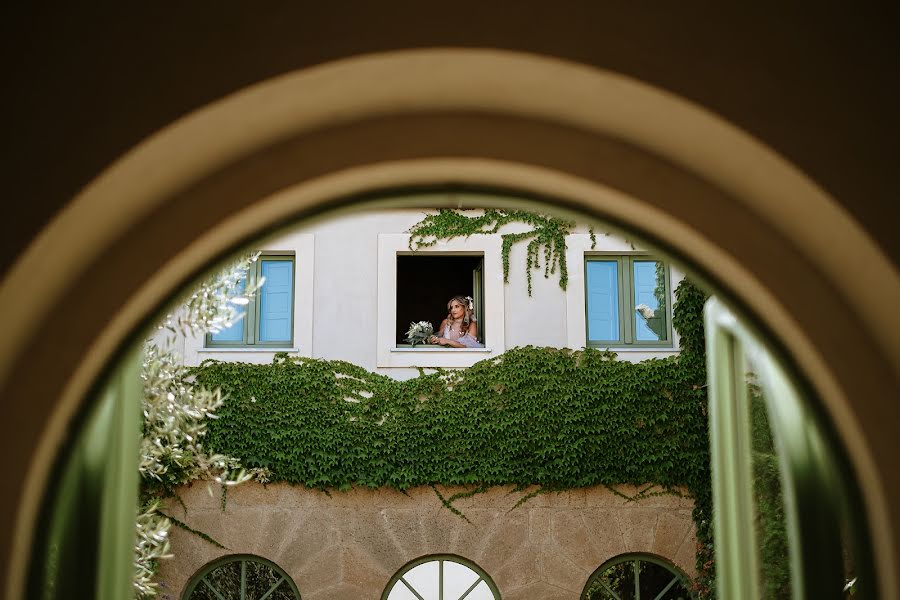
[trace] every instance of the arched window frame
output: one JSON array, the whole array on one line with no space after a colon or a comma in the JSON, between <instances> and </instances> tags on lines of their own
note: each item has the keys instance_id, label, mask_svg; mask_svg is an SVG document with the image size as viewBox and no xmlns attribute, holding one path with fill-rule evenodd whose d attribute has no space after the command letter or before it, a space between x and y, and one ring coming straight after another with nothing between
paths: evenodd
<instances>
[{"instance_id":1,"label":"arched window frame","mask_svg":"<svg viewBox=\"0 0 900 600\"><path fill-rule=\"evenodd\" d=\"M646 553L628 553L616 556L605 562L593 572L586 582L580 597L583 600L587 599L587 594L594 582L604 573L611 568L620 564L631 562L647 562L661 566L673 574L673 579L669 586L679 581L689 592L690 598L694 598L691 579L676 565L667 559ZM638 593L636 595L637 600L655 600L650 598L642 599ZM635 583L639 582L639 578L635 577ZM666 592L668 587L658 594Z\"/></svg>"},{"instance_id":2,"label":"arched window frame","mask_svg":"<svg viewBox=\"0 0 900 600\"><path fill-rule=\"evenodd\" d=\"M221 557L206 564L191 577L181 597L184 600L189 600L197 587L209 573L222 566L234 562L256 562L264 564L270 567L284 578L274 587L269 590L260 600L264 600L270 596L272 592L280 586L284 582L290 586L292 592L297 600L301 600L301 596L297 587L290 576L280 567L271 561L259 556L247 554L237 554Z\"/></svg>"},{"instance_id":3,"label":"arched window frame","mask_svg":"<svg viewBox=\"0 0 900 600\"><path fill-rule=\"evenodd\" d=\"M393 590L395 585L402 579L404 575L416 567L429 562L440 561L443 563L445 561L454 562L467 567L475 572L479 575L479 580L472 586L473 590L482 580L486 583L494 596L495 600L501 600L501 596L499 591L492 579L483 568L472 561L457 555L447 554L425 555L406 564L395 573L388 582L381 596L381 600L386 600ZM442 597L443 592L441 585L439 600L446 600Z\"/></svg>"}]
</instances>

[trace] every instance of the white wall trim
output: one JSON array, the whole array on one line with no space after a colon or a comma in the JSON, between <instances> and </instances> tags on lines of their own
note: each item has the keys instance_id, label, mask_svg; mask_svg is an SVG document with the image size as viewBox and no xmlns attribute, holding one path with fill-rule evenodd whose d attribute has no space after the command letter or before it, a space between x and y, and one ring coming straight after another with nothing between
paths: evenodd
<instances>
[{"instance_id":1,"label":"white wall trim","mask_svg":"<svg viewBox=\"0 0 900 600\"><path fill-rule=\"evenodd\" d=\"M297 355L307 357L313 357L314 296L315 252L315 235L310 233L294 234L296 254L295 264L294 309L294 345L298 348Z\"/></svg>"}]
</instances>

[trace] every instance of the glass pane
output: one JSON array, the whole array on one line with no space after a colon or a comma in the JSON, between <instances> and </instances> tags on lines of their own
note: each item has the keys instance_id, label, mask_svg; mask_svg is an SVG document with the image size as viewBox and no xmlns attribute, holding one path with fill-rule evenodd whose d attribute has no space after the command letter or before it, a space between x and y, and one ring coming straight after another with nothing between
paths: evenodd
<instances>
[{"instance_id":1,"label":"glass pane","mask_svg":"<svg viewBox=\"0 0 900 600\"><path fill-rule=\"evenodd\" d=\"M620 341L618 277L618 263L614 261L605 261L589 260L586 266L586 278L588 341Z\"/></svg>"},{"instance_id":2,"label":"glass pane","mask_svg":"<svg viewBox=\"0 0 900 600\"><path fill-rule=\"evenodd\" d=\"M188 600L218 600L218 598L202 579L195 587Z\"/></svg>"},{"instance_id":3,"label":"glass pane","mask_svg":"<svg viewBox=\"0 0 900 600\"><path fill-rule=\"evenodd\" d=\"M414 594L406 587L403 582L398 580L391 591L386 600L418 600Z\"/></svg>"},{"instance_id":4,"label":"glass pane","mask_svg":"<svg viewBox=\"0 0 900 600\"><path fill-rule=\"evenodd\" d=\"M639 584L642 599L655 600L662 591L668 589L659 600L673 600L686 599L690 597L685 587L679 582L676 574L663 566L645 561L640 561Z\"/></svg>"},{"instance_id":5,"label":"glass pane","mask_svg":"<svg viewBox=\"0 0 900 600\"><path fill-rule=\"evenodd\" d=\"M248 561L246 568L246 600L260 600L277 582L279 587L268 598L278 598L277 592L282 591L282 587L288 592L287 596L281 597L291 598L294 596L290 592L290 586L285 582L278 583L283 578L275 569L264 563L252 561Z\"/></svg>"},{"instance_id":6,"label":"glass pane","mask_svg":"<svg viewBox=\"0 0 900 600\"><path fill-rule=\"evenodd\" d=\"M450 561L444 561L443 566L444 600L457 600L479 579L479 575L474 571L468 567L462 564Z\"/></svg>"},{"instance_id":7,"label":"glass pane","mask_svg":"<svg viewBox=\"0 0 900 600\"><path fill-rule=\"evenodd\" d=\"M215 568L203 578L203 580L196 587L194 592L191 597L191 600L218 600L218 597L210 591L207 585L211 585L220 594L227 600L240 600L240 567L241 563L239 561L228 563ZM199 591L207 595L197 595Z\"/></svg>"},{"instance_id":8,"label":"glass pane","mask_svg":"<svg viewBox=\"0 0 900 600\"><path fill-rule=\"evenodd\" d=\"M636 600L634 584L634 564L632 560L611 566L602 572L593 582L584 596L584 600L611 600L617 598L621 600Z\"/></svg>"},{"instance_id":9,"label":"glass pane","mask_svg":"<svg viewBox=\"0 0 900 600\"><path fill-rule=\"evenodd\" d=\"M411 569L402 576L407 581L424 600L439 600L439 566L438 561L432 561L418 565Z\"/></svg>"},{"instance_id":10,"label":"glass pane","mask_svg":"<svg viewBox=\"0 0 900 600\"><path fill-rule=\"evenodd\" d=\"M470 594L465 597L465 600L496 600L492 592L486 582L482 581Z\"/></svg>"},{"instance_id":11,"label":"glass pane","mask_svg":"<svg viewBox=\"0 0 900 600\"><path fill-rule=\"evenodd\" d=\"M244 342L244 337L245 325L247 321L245 311L242 309L238 312L243 316L230 326L216 333L211 334L211 340L219 342ZM229 290L229 296L240 296L246 286L246 280L242 279L237 285L235 290Z\"/></svg>"},{"instance_id":12,"label":"glass pane","mask_svg":"<svg viewBox=\"0 0 900 600\"><path fill-rule=\"evenodd\" d=\"M265 280L259 293L260 307L259 341L266 342L291 340L293 277L293 262L288 260L261 260L261 273Z\"/></svg>"},{"instance_id":13,"label":"glass pane","mask_svg":"<svg viewBox=\"0 0 900 600\"><path fill-rule=\"evenodd\" d=\"M640 341L664 341L668 339L668 333L666 323L666 301L667 295L665 271L665 267L663 263L656 261L642 261L634 260L633 265L633 289L635 304L634 309L635 331L635 340Z\"/></svg>"},{"instance_id":14,"label":"glass pane","mask_svg":"<svg viewBox=\"0 0 900 600\"><path fill-rule=\"evenodd\" d=\"M791 599L790 564L785 516L785 508L782 493L780 468L767 413L764 391L758 382L752 362L748 360L746 365L747 377L747 388L750 411L754 502L755 514L754 522L758 550L759 578L759 590L764 599Z\"/></svg>"}]
</instances>

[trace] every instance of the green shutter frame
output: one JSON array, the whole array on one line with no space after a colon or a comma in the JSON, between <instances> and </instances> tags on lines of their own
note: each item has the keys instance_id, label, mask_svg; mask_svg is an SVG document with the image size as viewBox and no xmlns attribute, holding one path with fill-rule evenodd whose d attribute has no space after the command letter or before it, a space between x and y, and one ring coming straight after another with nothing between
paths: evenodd
<instances>
[{"instance_id":1,"label":"green shutter frame","mask_svg":"<svg viewBox=\"0 0 900 600\"><path fill-rule=\"evenodd\" d=\"M630 255L596 254L585 254L584 266L585 296L584 300L585 312L585 332L586 346L594 348L644 348L648 350L670 348L674 345L672 332L671 277L668 264L652 256L640 254ZM635 340L635 299L633 281L633 265L634 261L649 261L662 262L664 266L665 286L667 300L664 313L666 339L655 341L651 340L643 341ZM589 320L587 280L587 268L590 261L617 261L619 300L619 336L617 340L591 340L589 336Z\"/></svg>"}]
</instances>

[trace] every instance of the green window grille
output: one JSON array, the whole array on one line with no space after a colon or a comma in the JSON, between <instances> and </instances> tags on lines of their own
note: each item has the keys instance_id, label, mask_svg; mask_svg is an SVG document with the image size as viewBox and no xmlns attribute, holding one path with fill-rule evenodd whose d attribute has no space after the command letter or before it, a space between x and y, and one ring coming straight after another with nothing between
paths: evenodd
<instances>
[{"instance_id":1,"label":"green window grille","mask_svg":"<svg viewBox=\"0 0 900 600\"><path fill-rule=\"evenodd\" d=\"M629 346L672 347L670 297L670 275L666 263L644 255L587 255L585 259L585 289L586 335L587 345L593 347Z\"/></svg>"},{"instance_id":2,"label":"green window grille","mask_svg":"<svg viewBox=\"0 0 900 600\"><path fill-rule=\"evenodd\" d=\"M638 554L628 554L619 556L605 563L592 574L587 583L580 600L687 600L692 598L690 582L686 576L672 564L654 556Z\"/></svg>"},{"instance_id":3,"label":"green window grille","mask_svg":"<svg viewBox=\"0 0 900 600\"><path fill-rule=\"evenodd\" d=\"M206 347L291 347L293 343L293 318L295 298L294 288L295 274L295 257L291 255L265 254L252 263L247 275L247 280L242 280L238 285L237 296L247 283L253 284L263 278L264 283L247 305L241 318L230 326L215 333L206 334Z\"/></svg>"},{"instance_id":4,"label":"green window grille","mask_svg":"<svg viewBox=\"0 0 900 600\"><path fill-rule=\"evenodd\" d=\"M382 600L500 600L500 595L494 583L482 569L470 561L457 556L427 556L416 560L408 564L391 578L382 596Z\"/></svg>"},{"instance_id":5,"label":"green window grille","mask_svg":"<svg viewBox=\"0 0 900 600\"><path fill-rule=\"evenodd\" d=\"M233 555L213 562L201 569L190 581L183 596L183 600L300 600L300 595L294 583L283 570L273 563L260 557L243 555Z\"/></svg>"}]
</instances>

